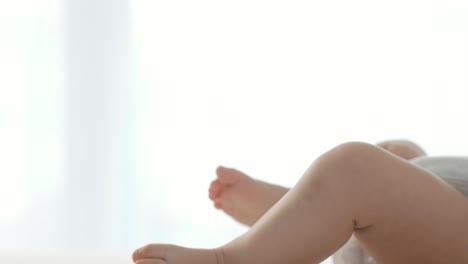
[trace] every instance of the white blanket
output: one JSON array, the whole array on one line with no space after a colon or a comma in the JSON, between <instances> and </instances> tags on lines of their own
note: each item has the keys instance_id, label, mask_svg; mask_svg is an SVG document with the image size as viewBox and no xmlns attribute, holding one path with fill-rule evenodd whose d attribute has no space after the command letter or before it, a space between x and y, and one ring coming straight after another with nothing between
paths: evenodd
<instances>
[{"instance_id":1,"label":"white blanket","mask_svg":"<svg viewBox=\"0 0 468 264\"><path fill-rule=\"evenodd\" d=\"M0 263L3 264L71 264L132 264L131 253L120 252L116 253L108 252L109 253L86 252L30 252L24 251L22 252L0 252Z\"/></svg>"}]
</instances>

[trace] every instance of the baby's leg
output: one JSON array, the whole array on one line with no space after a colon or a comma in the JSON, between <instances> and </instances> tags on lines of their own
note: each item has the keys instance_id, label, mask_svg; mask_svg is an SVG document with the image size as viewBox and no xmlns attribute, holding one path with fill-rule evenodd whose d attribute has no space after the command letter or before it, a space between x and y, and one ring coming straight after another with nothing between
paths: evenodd
<instances>
[{"instance_id":1,"label":"baby's leg","mask_svg":"<svg viewBox=\"0 0 468 264\"><path fill-rule=\"evenodd\" d=\"M465 226L468 221L468 201L452 188L426 171L371 145L359 143L349 143L338 147L320 157L306 172L301 181L243 236L224 247L227 263L308 263L319 263L334 252L347 241L353 232L378 263L468 263L468 230Z\"/></svg>"},{"instance_id":2,"label":"baby's leg","mask_svg":"<svg viewBox=\"0 0 468 264\"><path fill-rule=\"evenodd\" d=\"M209 196L217 209L221 209L226 213L244 225L251 226L273 206L278 201L289 191L289 189L276 185L254 179L242 172L234 169L222 167L218 167L216 171L217 179L212 182L209 189ZM404 159L408 160L418 156L425 155L424 151L414 143L403 140L391 140L382 142L376 145Z\"/></svg>"},{"instance_id":3,"label":"baby's leg","mask_svg":"<svg viewBox=\"0 0 468 264\"><path fill-rule=\"evenodd\" d=\"M456 191L426 171L411 164L374 146L361 143L349 143L340 146L323 155L309 168L296 186L289 192L244 235L218 250L225 252L216 259L212 253L210 259L229 264L284 263L319 263L334 252L347 241L353 232L363 245L375 258L380 263L468 263L468 231L465 227L468 220L468 201ZM150 258L164 261L163 263L203 263L195 261L187 262L177 260L189 259L193 251L163 246L150 246L135 254L135 260ZM203 259L199 256L195 259Z\"/></svg>"},{"instance_id":4,"label":"baby's leg","mask_svg":"<svg viewBox=\"0 0 468 264\"><path fill-rule=\"evenodd\" d=\"M214 203L215 207L222 210L236 220L248 226L252 226L277 202L290 190L290 189L258 180L250 177L244 173L235 169L223 167L218 167L216 171L217 179L212 182L209 189L209 197ZM373 261L353 236L344 246L333 255L333 261L337 264L373 264Z\"/></svg>"},{"instance_id":5,"label":"baby's leg","mask_svg":"<svg viewBox=\"0 0 468 264\"><path fill-rule=\"evenodd\" d=\"M254 224L277 202L278 202L290 189L258 180L250 177L244 173L235 169L223 167L218 167L216 171L217 179L212 182L209 189L209 198L213 201L216 208L220 209L241 223L251 227ZM372 264L375 262L368 255L356 239L353 236L344 246L333 255L333 261L337 264Z\"/></svg>"},{"instance_id":6,"label":"baby's leg","mask_svg":"<svg viewBox=\"0 0 468 264\"><path fill-rule=\"evenodd\" d=\"M222 167L218 167L216 171L217 179L210 184L209 193L210 198L214 203L215 207L222 210L239 222L248 226L252 226L262 216L289 191L289 189L251 178L244 173L234 169Z\"/></svg>"}]
</instances>

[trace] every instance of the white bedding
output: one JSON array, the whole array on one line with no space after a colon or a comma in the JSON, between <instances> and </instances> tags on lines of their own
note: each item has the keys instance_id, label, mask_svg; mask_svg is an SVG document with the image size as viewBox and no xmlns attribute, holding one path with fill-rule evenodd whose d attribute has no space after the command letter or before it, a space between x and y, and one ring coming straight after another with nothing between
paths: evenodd
<instances>
[{"instance_id":1,"label":"white bedding","mask_svg":"<svg viewBox=\"0 0 468 264\"><path fill-rule=\"evenodd\" d=\"M67 252L69 253L59 252L38 253L30 252L0 252L0 264L134 264L131 260L131 253L120 252L118 253L102 253L80 252ZM329 259L321 264L329 264L334 263Z\"/></svg>"},{"instance_id":2,"label":"white bedding","mask_svg":"<svg viewBox=\"0 0 468 264\"><path fill-rule=\"evenodd\" d=\"M116 253L114 252L101 253L93 252L25 252L0 252L0 264L63 264L132 264L131 257L131 253L121 252Z\"/></svg>"}]
</instances>

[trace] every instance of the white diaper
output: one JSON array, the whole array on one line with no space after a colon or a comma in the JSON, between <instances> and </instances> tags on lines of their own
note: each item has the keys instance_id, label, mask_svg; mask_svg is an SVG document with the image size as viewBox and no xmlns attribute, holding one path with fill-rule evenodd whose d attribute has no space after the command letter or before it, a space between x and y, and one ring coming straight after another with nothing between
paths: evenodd
<instances>
[{"instance_id":1,"label":"white diaper","mask_svg":"<svg viewBox=\"0 0 468 264\"><path fill-rule=\"evenodd\" d=\"M467 197L468 197L468 157L422 157L414 160L412 162L430 171L434 174L440 177L456 189Z\"/></svg>"}]
</instances>

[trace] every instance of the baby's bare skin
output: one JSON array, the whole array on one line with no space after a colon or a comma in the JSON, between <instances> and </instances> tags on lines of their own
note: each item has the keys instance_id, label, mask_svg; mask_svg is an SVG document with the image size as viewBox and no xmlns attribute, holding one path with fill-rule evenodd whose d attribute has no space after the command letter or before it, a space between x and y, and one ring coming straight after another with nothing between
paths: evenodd
<instances>
[{"instance_id":1,"label":"baby's bare skin","mask_svg":"<svg viewBox=\"0 0 468 264\"><path fill-rule=\"evenodd\" d=\"M209 189L209 198L213 201L216 208L222 210L227 214L239 222L250 227L290 190L287 188L257 180L250 177L246 174L235 169L223 167L218 167L216 171L217 179L212 182ZM381 142L376 145L404 159L409 160L426 155L423 149L416 144L406 140L390 140Z\"/></svg>"},{"instance_id":2,"label":"baby's bare skin","mask_svg":"<svg viewBox=\"0 0 468 264\"><path fill-rule=\"evenodd\" d=\"M381 149L367 144L351 142L339 146L324 154L312 164L295 187L281 199L245 234L220 248L211 250L182 248L177 246L156 244L147 246L135 252L134 261L139 264L198 264L319 263L334 252L346 242L353 233L379 263L393 263L410 264L468 263L468 230L464 229L468 218L468 202L462 195L442 181L428 172ZM255 218L242 218L240 220L249 223ZM216 188L212 192L214 197L221 195ZM216 205L222 208L221 200Z\"/></svg>"},{"instance_id":3,"label":"baby's bare skin","mask_svg":"<svg viewBox=\"0 0 468 264\"><path fill-rule=\"evenodd\" d=\"M209 190L209 197L214 203L215 207L222 210L239 222L248 226L252 226L278 201L287 193L289 189L276 185L253 179L244 173L234 169L223 167L218 167L216 171L217 179L211 183Z\"/></svg>"}]
</instances>

